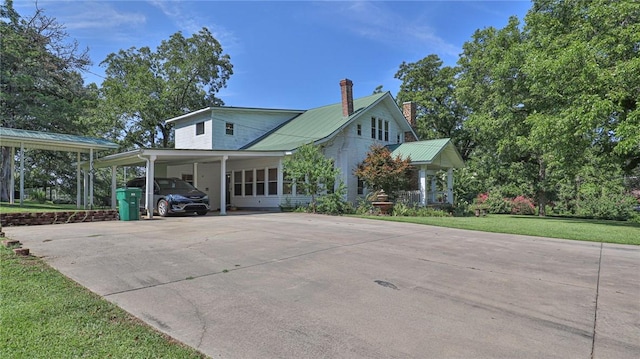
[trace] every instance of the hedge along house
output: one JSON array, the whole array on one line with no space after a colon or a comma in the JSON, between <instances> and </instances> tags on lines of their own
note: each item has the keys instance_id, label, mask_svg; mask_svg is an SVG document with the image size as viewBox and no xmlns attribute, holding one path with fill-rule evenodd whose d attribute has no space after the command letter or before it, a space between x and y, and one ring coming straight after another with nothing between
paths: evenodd
<instances>
[{"instance_id":1,"label":"hedge along house","mask_svg":"<svg viewBox=\"0 0 640 359\"><path fill-rule=\"evenodd\" d=\"M347 188L346 199L353 202L365 194L364 184L353 175L354 168L364 159L373 143L389 146L393 153L405 157L410 155L413 163L420 168L421 204L428 204L431 197L427 184L430 175L433 179L437 170L447 170L449 184L447 200L453 204L453 184L452 169L464 166L461 157L448 139L406 143L417 138L410 124L415 122L415 105L408 103L403 106L406 117L389 92L353 99L351 80L340 80L341 102L308 110L274 109L235 107L210 107L167 120L175 127L175 149L141 149L104 157L97 161L96 167L111 166L114 172L117 166L129 165L145 165L147 177L178 177L189 181L209 195L211 206L225 215L227 205L248 209L275 209L284 204L308 203L309 198L303 195L284 178L283 159L301 146L310 143L320 146L325 156L333 159ZM153 216L153 189L148 179L145 196L148 215Z\"/></svg>"},{"instance_id":2,"label":"hedge along house","mask_svg":"<svg viewBox=\"0 0 640 359\"><path fill-rule=\"evenodd\" d=\"M19 205L23 206L24 196L24 149L35 149L51 151L77 152L76 175L77 196L76 200L77 208L93 208L93 171L94 157L95 151L114 149L118 148L117 144L98 138L55 133L34 131L0 127L0 147L7 147L11 148L9 195L9 200L12 205L15 201L14 189L15 185L15 150L19 149L20 164L19 177ZM85 170L81 181L81 163L83 154L88 155L88 161L86 161ZM115 205L115 197L111 201Z\"/></svg>"}]
</instances>

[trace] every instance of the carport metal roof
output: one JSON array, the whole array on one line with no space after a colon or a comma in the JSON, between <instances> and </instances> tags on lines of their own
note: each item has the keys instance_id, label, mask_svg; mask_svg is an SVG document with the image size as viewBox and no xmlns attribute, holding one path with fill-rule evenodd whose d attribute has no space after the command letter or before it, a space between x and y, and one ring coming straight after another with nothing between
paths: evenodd
<instances>
[{"instance_id":1,"label":"carport metal roof","mask_svg":"<svg viewBox=\"0 0 640 359\"><path fill-rule=\"evenodd\" d=\"M118 145L104 139L64 134L34 131L0 127L0 146L19 148L23 146L26 148L57 151L89 153L92 149L95 150L118 149Z\"/></svg>"},{"instance_id":2,"label":"carport metal roof","mask_svg":"<svg viewBox=\"0 0 640 359\"><path fill-rule=\"evenodd\" d=\"M104 139L89 137L57 133L26 130L3 127L0 127L0 147L8 147L21 149L35 149L52 151L75 152L78 154L78 161L80 161L80 153L89 153L89 168L93 162L93 154L94 150L118 149L118 145ZM24 196L24 155L22 150L20 152L20 205L23 206ZM93 172L90 170L88 184L89 188L85 190L85 205L93 206ZM78 162L77 177L77 205L80 209L81 192L80 173L79 164ZM10 203L14 203L14 191L10 190ZM11 189L14 187L14 178L12 174L9 185ZM12 155L11 160L11 172L14 173L14 158ZM89 192L89 198L86 197L87 191Z\"/></svg>"}]
</instances>

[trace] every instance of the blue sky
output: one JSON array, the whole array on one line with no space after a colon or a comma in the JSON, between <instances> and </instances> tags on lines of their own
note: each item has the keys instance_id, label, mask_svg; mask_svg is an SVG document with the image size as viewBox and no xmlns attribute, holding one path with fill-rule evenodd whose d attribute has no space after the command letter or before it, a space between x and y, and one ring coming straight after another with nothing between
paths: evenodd
<instances>
[{"instance_id":1,"label":"blue sky","mask_svg":"<svg viewBox=\"0 0 640 359\"><path fill-rule=\"evenodd\" d=\"M436 54L448 65L454 65L464 42L468 41L476 29L492 26L500 28L506 25L509 17L514 15L522 19L531 5L529 1L521 0L487 1L206 1L90 1L38 0L38 6L65 26L70 37L76 39L83 48L88 46L93 65L89 73L85 73L85 81L101 84L105 69L99 65L109 53L132 47L157 47L161 41L180 31L187 37L204 27L209 29L231 57L235 72L218 96L229 106L307 109L340 101L339 80L349 77L354 83L354 97L370 95L378 84L395 96L401 82L393 77L402 61L415 62L430 54ZM34 0L14 0L14 7L24 18L34 13Z\"/></svg>"}]
</instances>

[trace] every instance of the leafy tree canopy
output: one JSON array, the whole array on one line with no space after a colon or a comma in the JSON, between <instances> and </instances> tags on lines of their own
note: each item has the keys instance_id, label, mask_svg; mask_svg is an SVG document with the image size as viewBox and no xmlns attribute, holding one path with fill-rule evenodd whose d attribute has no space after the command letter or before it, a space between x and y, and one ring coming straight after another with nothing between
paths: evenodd
<instances>
[{"instance_id":1,"label":"leafy tree canopy","mask_svg":"<svg viewBox=\"0 0 640 359\"><path fill-rule=\"evenodd\" d=\"M91 97L91 91L84 86L80 71L85 70L90 64L87 50L80 50L76 41L69 40L63 26L53 18L46 16L43 10L38 8L32 16L23 19L14 9L12 1L6 0L0 7L0 39L1 43L0 62L0 124L5 127L32 130L85 135L90 134L89 127L81 120L87 113L87 102ZM30 174L28 179L36 181L26 186L44 186L54 178L58 178L60 184L70 184L62 179L70 177L75 170L68 165L75 159L75 154L59 153L50 153L32 150L26 152L25 167ZM2 148L0 179L0 198L5 202L9 197L11 172L10 167L11 151L7 148Z\"/></svg>"},{"instance_id":2,"label":"leafy tree canopy","mask_svg":"<svg viewBox=\"0 0 640 359\"><path fill-rule=\"evenodd\" d=\"M170 147L172 143L171 125L164 125L164 120L206 107L222 105L223 101L215 96L219 90L225 87L227 81L233 73L229 55L223 53L223 49L207 28L203 28L197 33L186 39L179 31L162 42L155 51L148 47L132 48L111 54L100 64L106 67L106 79L102 85L101 95L103 99L100 112L114 123L115 130L122 139L124 147Z\"/></svg>"}]
</instances>

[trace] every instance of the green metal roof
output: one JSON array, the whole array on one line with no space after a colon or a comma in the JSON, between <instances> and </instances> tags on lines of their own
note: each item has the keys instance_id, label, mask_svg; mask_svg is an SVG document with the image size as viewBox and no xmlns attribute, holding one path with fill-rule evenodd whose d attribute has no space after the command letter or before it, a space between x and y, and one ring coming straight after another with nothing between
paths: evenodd
<instances>
[{"instance_id":1,"label":"green metal roof","mask_svg":"<svg viewBox=\"0 0 640 359\"><path fill-rule=\"evenodd\" d=\"M328 137L348 123L354 118L383 97L386 93L380 93L365 97L354 99L354 113L347 117L343 116L341 103L329 105L308 110L300 115L295 117L256 141L247 145L242 149L257 150L267 150L286 151L293 150L305 144L318 141Z\"/></svg>"},{"instance_id":2,"label":"green metal roof","mask_svg":"<svg viewBox=\"0 0 640 359\"><path fill-rule=\"evenodd\" d=\"M118 148L118 145L104 139L64 134L34 131L0 127L0 146L20 148L23 144L25 148L61 151L76 152L88 152L92 149L97 150L114 149Z\"/></svg>"},{"instance_id":3,"label":"green metal roof","mask_svg":"<svg viewBox=\"0 0 640 359\"><path fill-rule=\"evenodd\" d=\"M447 167L451 166L455 168L459 168L464 167L464 163L459 153L455 147L451 142L449 138L411 142L407 142L400 144L391 145L387 146L394 157L397 156L404 158L410 157L413 164L426 164L443 165Z\"/></svg>"}]
</instances>

